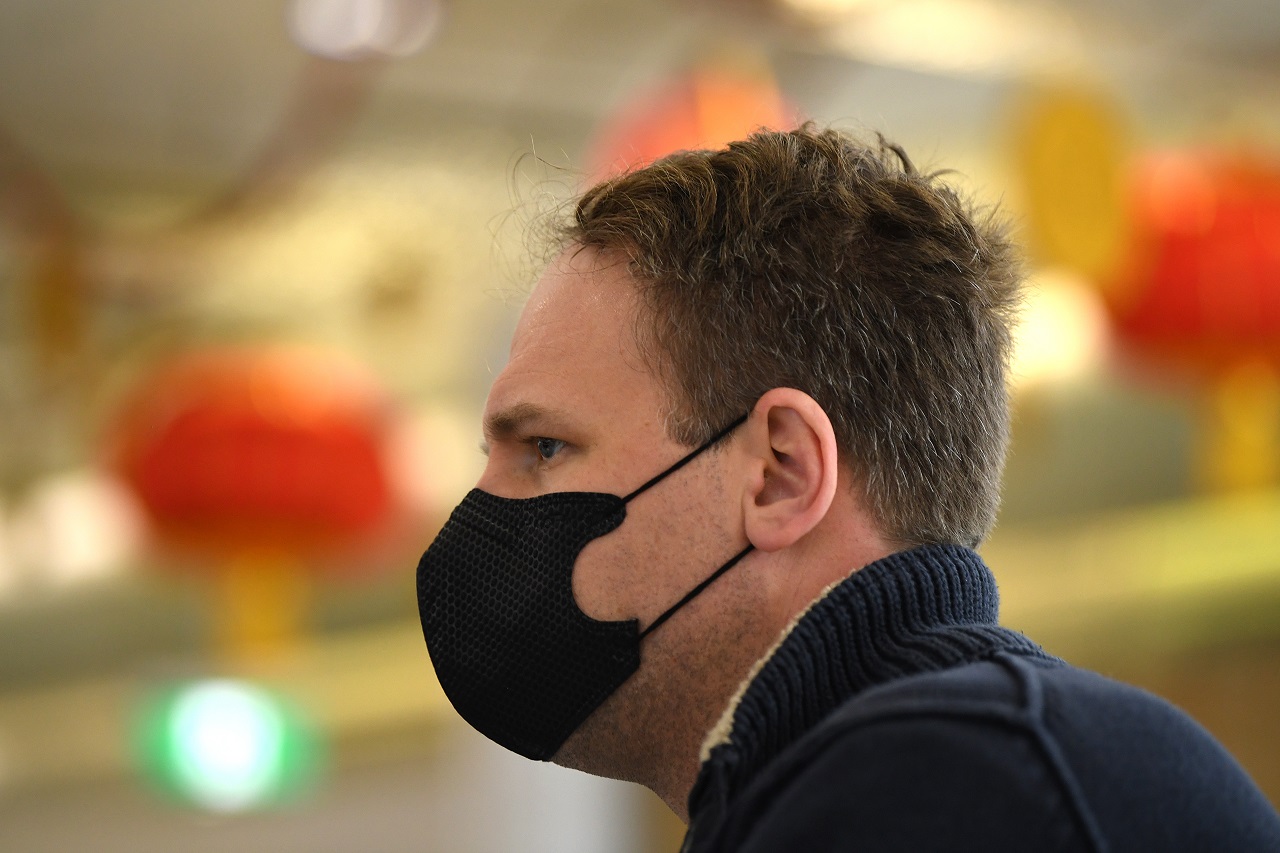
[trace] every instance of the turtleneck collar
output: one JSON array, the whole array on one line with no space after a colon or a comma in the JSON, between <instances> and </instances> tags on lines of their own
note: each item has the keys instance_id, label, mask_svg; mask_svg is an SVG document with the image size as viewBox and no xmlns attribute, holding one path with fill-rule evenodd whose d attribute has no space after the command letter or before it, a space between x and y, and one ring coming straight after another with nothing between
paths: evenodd
<instances>
[{"instance_id":1,"label":"turtleneck collar","mask_svg":"<svg viewBox=\"0 0 1280 853\"><path fill-rule=\"evenodd\" d=\"M708 795L724 804L775 757L849 698L873 686L908 675L943 669L988 657L1000 651L1047 656L1032 640L998 626L998 593L994 576L976 553L960 546L925 546L891 555L864 567L830 589L801 616L757 670L703 751L707 755L689 801L694 818Z\"/></svg>"}]
</instances>

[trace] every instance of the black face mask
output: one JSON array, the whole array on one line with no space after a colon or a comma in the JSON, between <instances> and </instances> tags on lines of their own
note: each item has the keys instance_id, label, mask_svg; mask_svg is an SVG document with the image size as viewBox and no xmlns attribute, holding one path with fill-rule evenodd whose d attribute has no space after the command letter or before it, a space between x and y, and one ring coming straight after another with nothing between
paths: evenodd
<instances>
[{"instance_id":1,"label":"black face mask","mask_svg":"<svg viewBox=\"0 0 1280 853\"><path fill-rule=\"evenodd\" d=\"M697 457L746 420L743 416L679 461L625 497L602 493L564 492L523 499L503 498L475 489L457 507L419 563L416 582L425 640L440 683L457 712L473 727L502 746L531 759L548 760L588 716L640 667L640 641L750 552L750 544L640 632L637 620L597 621L578 609L571 586L575 559L589 542L616 529L625 520L627 503Z\"/></svg>"}]
</instances>

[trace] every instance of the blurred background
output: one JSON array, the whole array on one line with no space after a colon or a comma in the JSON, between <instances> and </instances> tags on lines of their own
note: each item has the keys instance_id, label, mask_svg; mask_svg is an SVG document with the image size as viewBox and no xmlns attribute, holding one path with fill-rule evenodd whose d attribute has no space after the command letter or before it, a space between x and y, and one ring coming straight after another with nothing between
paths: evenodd
<instances>
[{"instance_id":1,"label":"blurred background","mask_svg":"<svg viewBox=\"0 0 1280 853\"><path fill-rule=\"evenodd\" d=\"M1280 97L1280 16L1271 0L251 0L0 0L0 848L9 851L663 851L679 847L680 826L648 792L512 757L466 728L442 699L422 643L412 579L418 555L480 471L478 412L541 259L540 224L589 180L677 149L718 145L758 127L812 120L902 143L922 168L947 168L960 190L1011 215L1033 269L1016 366L1015 433L1001 524L985 551L1003 586L1004 620L1072 661L1153 689L1189 710L1224 742L1274 801L1280 801Z\"/></svg>"}]
</instances>

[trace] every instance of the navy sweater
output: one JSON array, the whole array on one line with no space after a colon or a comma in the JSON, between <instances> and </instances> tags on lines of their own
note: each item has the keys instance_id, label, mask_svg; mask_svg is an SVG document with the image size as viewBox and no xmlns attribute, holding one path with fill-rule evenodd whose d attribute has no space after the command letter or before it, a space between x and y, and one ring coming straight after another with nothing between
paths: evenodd
<instances>
[{"instance_id":1,"label":"navy sweater","mask_svg":"<svg viewBox=\"0 0 1280 853\"><path fill-rule=\"evenodd\" d=\"M690 798L690 826L683 850L689 853L792 851L1267 851L1280 852L1280 817L1233 758L1193 719L1155 695L1064 664L1020 634L998 626L996 581L978 556L965 548L931 546L893 555L852 574L806 612L764 664L732 710L730 727L710 749Z\"/></svg>"}]
</instances>

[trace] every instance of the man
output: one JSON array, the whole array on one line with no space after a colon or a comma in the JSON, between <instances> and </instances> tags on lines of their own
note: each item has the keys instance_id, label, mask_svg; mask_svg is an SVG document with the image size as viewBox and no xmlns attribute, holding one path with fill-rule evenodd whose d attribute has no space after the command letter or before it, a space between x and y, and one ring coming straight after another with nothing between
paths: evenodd
<instances>
[{"instance_id":1,"label":"man","mask_svg":"<svg viewBox=\"0 0 1280 853\"><path fill-rule=\"evenodd\" d=\"M520 319L507 365L491 387L484 419L488 467L419 564L419 599L427 645L442 685L460 714L486 735L523 755L646 785L689 823L686 851L978 850L1280 850L1280 818L1236 763L1193 721L1156 697L1069 666L998 623L995 579L973 551L994 523L1008 428L1005 375L1020 278L1015 252L996 221L977 216L934 176L920 174L894 146L865 147L839 133L806 127L789 133L760 133L723 151L681 153L587 190Z\"/></svg>"}]
</instances>

